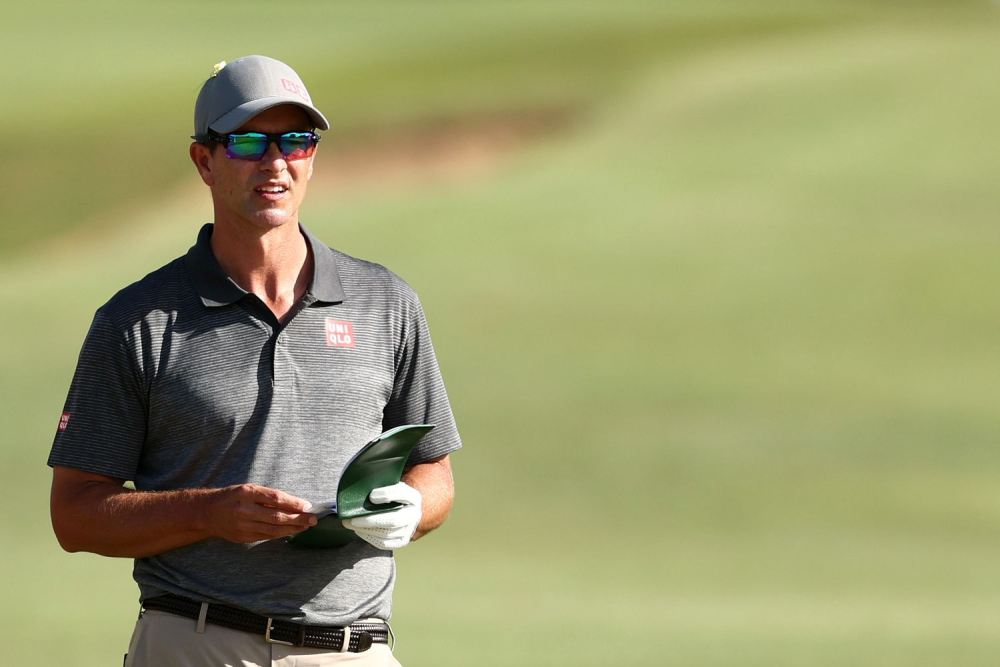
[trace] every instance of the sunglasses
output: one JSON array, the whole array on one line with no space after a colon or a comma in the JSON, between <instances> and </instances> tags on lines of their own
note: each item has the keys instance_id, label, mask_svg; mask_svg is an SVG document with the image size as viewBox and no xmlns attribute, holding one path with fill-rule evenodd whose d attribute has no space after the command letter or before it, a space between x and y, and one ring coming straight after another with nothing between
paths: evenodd
<instances>
[{"instance_id":1,"label":"sunglasses","mask_svg":"<svg viewBox=\"0 0 1000 667\"><path fill-rule=\"evenodd\" d=\"M222 143L226 146L226 154L228 158L242 160L257 161L261 159L268 150L272 142L276 142L285 160L298 160L307 158L312 156L321 137L313 132L291 132L280 134L268 134L251 132L239 134L218 134L214 133L204 136L197 136L192 138L201 142L211 141Z\"/></svg>"}]
</instances>

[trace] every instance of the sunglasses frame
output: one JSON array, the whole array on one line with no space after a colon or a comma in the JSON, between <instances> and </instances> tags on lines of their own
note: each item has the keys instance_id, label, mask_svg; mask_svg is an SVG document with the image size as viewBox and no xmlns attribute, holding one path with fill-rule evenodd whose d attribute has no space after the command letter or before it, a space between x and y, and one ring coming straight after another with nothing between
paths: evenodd
<instances>
[{"instance_id":1,"label":"sunglasses frame","mask_svg":"<svg viewBox=\"0 0 1000 667\"><path fill-rule=\"evenodd\" d=\"M221 134L211 131L206 135L197 135L190 137L201 143L213 142L223 144L226 148L227 158L248 161L260 161L269 149L272 143L276 143L285 160L293 160L306 159L313 154L322 136L312 131L297 131L281 133L262 133L258 132L230 133ZM266 143L263 151L258 155L243 156L232 153L230 147L235 137L241 137L266 138ZM300 137L309 137L313 145L307 149L307 154L299 158L291 158L292 152L286 153L282 148L282 139L289 136Z\"/></svg>"}]
</instances>

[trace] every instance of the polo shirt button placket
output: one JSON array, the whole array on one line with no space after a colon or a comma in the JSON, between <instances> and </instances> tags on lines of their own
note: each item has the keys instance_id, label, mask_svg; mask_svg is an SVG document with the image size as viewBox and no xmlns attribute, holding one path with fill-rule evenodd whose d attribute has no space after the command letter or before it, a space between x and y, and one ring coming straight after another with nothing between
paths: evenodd
<instances>
[{"instance_id":1,"label":"polo shirt button placket","mask_svg":"<svg viewBox=\"0 0 1000 667\"><path fill-rule=\"evenodd\" d=\"M282 384L282 368L284 365L282 362L283 353L282 348L285 341L285 334L282 332L276 335L274 339L274 347L272 357L273 368L272 370L273 376L272 386L278 386Z\"/></svg>"}]
</instances>

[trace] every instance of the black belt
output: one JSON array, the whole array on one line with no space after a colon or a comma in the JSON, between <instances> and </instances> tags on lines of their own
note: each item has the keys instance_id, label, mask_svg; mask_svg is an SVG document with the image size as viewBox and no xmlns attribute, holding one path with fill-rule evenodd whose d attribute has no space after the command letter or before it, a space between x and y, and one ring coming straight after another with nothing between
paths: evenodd
<instances>
[{"instance_id":1,"label":"black belt","mask_svg":"<svg viewBox=\"0 0 1000 667\"><path fill-rule=\"evenodd\" d=\"M204 620L208 623L264 636L266 642L294 646L327 649L331 651L343 651L344 640L347 635L347 652L363 652L370 648L373 643L388 644L389 632L387 624L380 622L357 622L345 627L323 626L308 626L261 616L241 609L210 603ZM145 609L165 612L193 619L199 619L202 604L194 600L173 594L166 594L144 600L142 605Z\"/></svg>"}]
</instances>

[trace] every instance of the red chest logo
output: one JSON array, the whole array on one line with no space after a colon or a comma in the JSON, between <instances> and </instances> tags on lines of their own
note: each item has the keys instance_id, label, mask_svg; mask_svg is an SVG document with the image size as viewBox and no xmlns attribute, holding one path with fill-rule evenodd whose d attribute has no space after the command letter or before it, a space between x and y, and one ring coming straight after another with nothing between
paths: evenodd
<instances>
[{"instance_id":1,"label":"red chest logo","mask_svg":"<svg viewBox=\"0 0 1000 667\"><path fill-rule=\"evenodd\" d=\"M351 322L327 318L325 326L326 340L328 346L351 348L355 347L355 340L353 326Z\"/></svg>"},{"instance_id":2,"label":"red chest logo","mask_svg":"<svg viewBox=\"0 0 1000 667\"><path fill-rule=\"evenodd\" d=\"M68 427L68 423L71 415L67 412L63 412L61 416L58 428L59 431L64 431Z\"/></svg>"}]
</instances>

